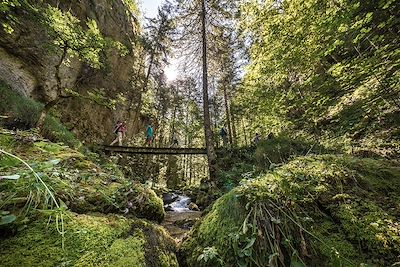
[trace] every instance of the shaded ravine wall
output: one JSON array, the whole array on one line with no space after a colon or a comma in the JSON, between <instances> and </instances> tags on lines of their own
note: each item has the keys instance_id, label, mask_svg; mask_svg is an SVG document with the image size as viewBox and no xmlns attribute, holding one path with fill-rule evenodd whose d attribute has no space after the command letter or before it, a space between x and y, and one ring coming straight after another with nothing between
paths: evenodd
<instances>
[{"instance_id":1,"label":"shaded ravine wall","mask_svg":"<svg viewBox=\"0 0 400 267\"><path fill-rule=\"evenodd\" d=\"M80 19L82 27L86 27L86 20L91 19L96 21L102 35L119 42L128 48L128 54L123 56L114 49L102 52L101 57L103 65L102 69L95 69L80 61L75 58L68 57L68 66L64 64L60 67L61 81L63 87L72 88L83 96L88 96L88 92L96 90L102 90L108 98L115 99L119 94L127 99L132 99L133 105L141 96L137 80L142 71L144 59L141 47L139 43L139 36L141 32L141 27L136 17L125 4L123 0L105 0L61 1L45 0L43 4L57 6L64 11L69 11L75 16ZM36 20L32 19L29 15L17 9L14 14L18 21L17 26L11 34L4 31L3 27L0 27L0 78L10 85L12 89L27 97L30 97L43 103L53 100L57 96L55 72L60 55L50 50L47 44L51 42L43 29ZM128 111L127 101L121 103L114 109L97 103L84 97L74 97L61 100L55 108L62 122L82 140L97 143L109 142L112 137L112 127L117 119L127 119L129 137L142 130L143 121L147 120L134 111Z\"/></svg>"}]
</instances>

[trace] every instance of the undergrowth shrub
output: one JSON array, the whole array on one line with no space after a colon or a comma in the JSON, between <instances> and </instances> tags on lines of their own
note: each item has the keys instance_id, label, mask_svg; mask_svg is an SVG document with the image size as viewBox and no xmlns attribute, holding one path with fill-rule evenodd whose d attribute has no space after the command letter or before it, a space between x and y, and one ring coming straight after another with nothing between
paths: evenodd
<instances>
[{"instance_id":1,"label":"undergrowth shrub","mask_svg":"<svg viewBox=\"0 0 400 267\"><path fill-rule=\"evenodd\" d=\"M260 167L268 167L272 164L278 164L287 162L291 158L297 156L303 156L309 154L322 154L328 151L321 146L319 144L304 140L298 138L296 139L285 136L279 136L273 138L261 141L257 146L255 153L255 160Z\"/></svg>"},{"instance_id":2,"label":"undergrowth shrub","mask_svg":"<svg viewBox=\"0 0 400 267\"><path fill-rule=\"evenodd\" d=\"M310 154L317 154L326 153L329 151L317 143L297 138L291 138L287 136L279 136L261 141L255 146L243 148L238 148L219 152L218 159L218 165L220 169L218 180L220 188L222 188L228 191L239 184L242 179L247 179L258 175L283 164L287 162L291 159L297 156L302 156Z\"/></svg>"},{"instance_id":3,"label":"undergrowth shrub","mask_svg":"<svg viewBox=\"0 0 400 267\"><path fill-rule=\"evenodd\" d=\"M43 109L44 105L33 100L22 96L13 90L6 84L0 80L0 115L4 116L4 118L0 119L0 126L10 129L27 130L34 127L40 115L41 110ZM79 147L80 143L72 133L54 116L48 115L45 121L44 127L41 134L46 138L54 142L62 142L73 147Z\"/></svg>"},{"instance_id":4,"label":"undergrowth shrub","mask_svg":"<svg viewBox=\"0 0 400 267\"><path fill-rule=\"evenodd\" d=\"M19 94L11 89L7 84L0 80L0 115L7 117L7 120L0 121L5 127L10 128L15 128L25 130L32 128L32 127L39 118L39 113L43 105L32 100L24 97Z\"/></svg>"}]
</instances>

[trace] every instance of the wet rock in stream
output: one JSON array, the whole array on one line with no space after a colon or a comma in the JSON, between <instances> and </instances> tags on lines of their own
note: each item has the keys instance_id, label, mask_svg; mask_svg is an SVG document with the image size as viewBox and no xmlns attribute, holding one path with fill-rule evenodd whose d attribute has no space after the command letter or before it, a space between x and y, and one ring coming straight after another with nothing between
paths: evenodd
<instances>
[{"instance_id":1,"label":"wet rock in stream","mask_svg":"<svg viewBox=\"0 0 400 267\"><path fill-rule=\"evenodd\" d=\"M172 203L180 196L174 193L164 193L162 194L162 198L165 206L166 205L167 205Z\"/></svg>"},{"instance_id":2,"label":"wet rock in stream","mask_svg":"<svg viewBox=\"0 0 400 267\"><path fill-rule=\"evenodd\" d=\"M194 224L198 221L202 214L202 212L198 211L176 212L172 211L168 211L162 224L165 228L175 240L179 244Z\"/></svg>"},{"instance_id":3,"label":"wet rock in stream","mask_svg":"<svg viewBox=\"0 0 400 267\"><path fill-rule=\"evenodd\" d=\"M163 223L162 224L169 232L178 244L180 243L186 234L200 217L201 217L202 213L194 202L192 202L190 198L186 196L173 193L168 193L164 194L163 193L164 207L166 211L166 215Z\"/></svg>"}]
</instances>

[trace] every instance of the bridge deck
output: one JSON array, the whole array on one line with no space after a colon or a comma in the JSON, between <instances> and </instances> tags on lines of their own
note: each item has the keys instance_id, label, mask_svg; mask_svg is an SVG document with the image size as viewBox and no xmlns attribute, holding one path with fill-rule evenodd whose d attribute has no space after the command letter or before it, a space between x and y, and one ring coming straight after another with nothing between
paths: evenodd
<instances>
[{"instance_id":1,"label":"bridge deck","mask_svg":"<svg viewBox=\"0 0 400 267\"><path fill-rule=\"evenodd\" d=\"M118 153L137 154L167 154L171 155L188 154L207 154L206 149L204 148L166 148L144 147L136 147L116 146L104 146L104 150L106 151Z\"/></svg>"}]
</instances>

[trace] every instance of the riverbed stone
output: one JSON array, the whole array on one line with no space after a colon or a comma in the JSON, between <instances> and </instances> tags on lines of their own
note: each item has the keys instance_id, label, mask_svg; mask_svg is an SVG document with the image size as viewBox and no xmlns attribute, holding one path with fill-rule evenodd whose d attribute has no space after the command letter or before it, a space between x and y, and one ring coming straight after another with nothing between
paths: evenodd
<instances>
[{"instance_id":1,"label":"riverbed stone","mask_svg":"<svg viewBox=\"0 0 400 267\"><path fill-rule=\"evenodd\" d=\"M195 204L197 203L191 202L188 206L189 209L195 211L200 211L199 207Z\"/></svg>"},{"instance_id":2,"label":"riverbed stone","mask_svg":"<svg viewBox=\"0 0 400 267\"><path fill-rule=\"evenodd\" d=\"M179 195L178 195L174 193L163 193L162 197L163 199L164 205L167 205L173 203L177 198L178 200Z\"/></svg>"}]
</instances>

